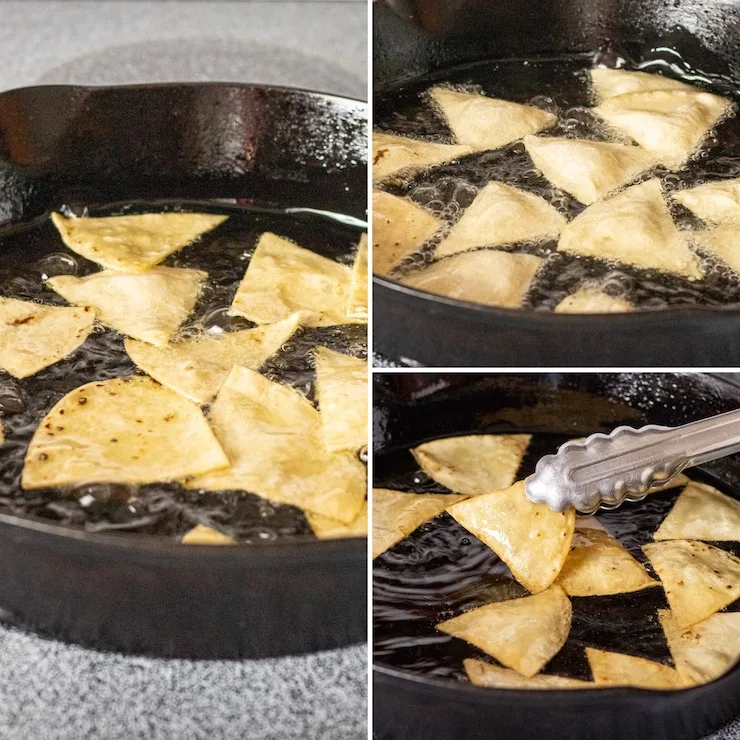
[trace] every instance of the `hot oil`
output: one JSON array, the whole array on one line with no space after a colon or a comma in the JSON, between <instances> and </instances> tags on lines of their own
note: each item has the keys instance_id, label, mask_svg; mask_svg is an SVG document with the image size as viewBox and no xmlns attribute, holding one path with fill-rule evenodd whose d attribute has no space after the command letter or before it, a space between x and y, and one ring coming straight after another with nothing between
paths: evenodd
<instances>
[{"instance_id":1,"label":"hot oil","mask_svg":"<svg viewBox=\"0 0 740 740\"><path fill-rule=\"evenodd\" d=\"M216 527L241 542L261 542L313 534L302 512L295 507L272 503L253 494L239 491L209 492L189 491L174 483L139 486L104 484L23 491L19 484L27 446L41 419L61 397L82 384L140 372L125 352L122 335L99 326L79 349L58 363L25 380L17 380L0 370L0 410L6 441L0 448L0 510L23 516L33 516L92 531L129 531L155 535L180 536L198 523ZM270 230L318 253L350 265L361 233L346 224L343 214L290 215L254 206L247 209L219 203L160 202L117 204L88 211L78 206L66 211L93 216L174 210L224 213L230 217L222 226L163 262L165 266L194 268L206 271L210 277L191 316L179 332L184 337L253 327L249 320L226 315L261 233ZM42 283L45 278L61 274L88 275L102 268L66 249L48 218L26 227L10 226L0 233L0 295L52 305L66 305L65 301ZM318 344L363 358L367 355L366 328L360 324L302 329L260 369L268 378L293 386L314 400L313 348ZM98 421L104 430L105 418Z\"/></svg>"},{"instance_id":2,"label":"hot oil","mask_svg":"<svg viewBox=\"0 0 740 740\"><path fill-rule=\"evenodd\" d=\"M589 108L592 104L588 83L588 71L595 62L609 66L626 66L650 72L661 71L740 102L740 91L721 78L697 73L674 52L658 49L647 53L639 65L610 50L598 54L536 59L479 62L416 79L386 91L377 98L375 110L376 130L408 135L442 143L453 143L452 134L439 114L429 102L427 90L439 84L540 107L558 115L558 123L542 135L607 141L609 134ZM564 298L584 286L599 288L612 295L625 298L640 310L655 310L681 306L740 306L740 278L711 255L697 251L706 275L704 280L694 281L654 270L644 270L559 252L555 240L508 245L507 250L535 254L546 259L522 306L549 312ZM570 221L585 208L570 195L552 186L535 168L521 141L496 150L474 154L454 162L384 183L383 188L396 195L409 197L444 222L440 232L413 254L406 257L397 270L397 277L431 263L434 249L485 184L495 179L543 197ZM736 116L719 123L697 155L682 171L672 173L659 166L636 181L659 177L666 193L712 180L740 177L740 127ZM696 228L701 223L677 203L668 204L679 229Z\"/></svg>"}]
</instances>

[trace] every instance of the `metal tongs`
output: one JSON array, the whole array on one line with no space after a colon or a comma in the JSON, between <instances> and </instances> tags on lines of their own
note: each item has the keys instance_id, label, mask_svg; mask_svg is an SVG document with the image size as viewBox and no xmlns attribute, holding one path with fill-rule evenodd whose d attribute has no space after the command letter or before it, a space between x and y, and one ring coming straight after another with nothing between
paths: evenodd
<instances>
[{"instance_id":1,"label":"metal tongs","mask_svg":"<svg viewBox=\"0 0 740 740\"><path fill-rule=\"evenodd\" d=\"M625 426L619 427L608 434L596 433L581 441L568 441L556 453L540 458L534 473L525 483L526 497L534 503L543 503L559 513L572 506L581 513L592 513L600 508L614 509L626 501L640 501L649 493L664 488L684 469L726 456L740 451L740 409L677 427L650 425L637 429Z\"/></svg>"}]
</instances>

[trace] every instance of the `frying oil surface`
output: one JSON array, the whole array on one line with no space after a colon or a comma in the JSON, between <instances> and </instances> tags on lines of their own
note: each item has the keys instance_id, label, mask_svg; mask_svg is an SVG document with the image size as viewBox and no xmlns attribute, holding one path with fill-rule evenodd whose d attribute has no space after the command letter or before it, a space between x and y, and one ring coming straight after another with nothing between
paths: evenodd
<instances>
[{"instance_id":1,"label":"frying oil surface","mask_svg":"<svg viewBox=\"0 0 740 740\"><path fill-rule=\"evenodd\" d=\"M0 371L0 410L7 443L0 450L0 510L21 515L32 515L95 531L123 530L151 534L179 536L200 522L232 535L238 542L256 542L312 533L302 512L295 507L272 503L253 494L235 491L201 493L184 489L176 484L155 484L137 487L119 484L96 484L65 489L20 490L20 480L26 448L41 419L64 394L86 383L139 372L124 350L123 336L100 326L79 349L62 361L25 380L17 380ZM94 216L169 210L213 211L228 214L231 218L217 230L163 262L166 266L194 268L208 272L208 281L191 316L181 330L180 337L253 327L249 320L226 315L260 234L270 230L346 264L351 264L360 232L341 224L339 220L313 216L295 217L257 209L250 211L203 203L185 208L179 203L134 204L97 209L88 215ZM66 305L64 300L42 283L45 278L63 274L85 275L98 271L98 266L65 250L49 221L28 228L0 233L0 295L55 305ZM360 357L366 357L366 331L363 325L350 325L300 330L261 370L270 378L296 387L313 400L314 373L312 351L317 344ZM105 418L99 420L101 432L105 427Z\"/></svg>"},{"instance_id":2,"label":"frying oil surface","mask_svg":"<svg viewBox=\"0 0 740 740\"><path fill-rule=\"evenodd\" d=\"M447 84L459 89L532 105L556 114L560 120L544 134L580 139L607 140L607 133L600 120L587 109L593 102L588 87L588 70L595 62L615 66L626 61L609 51L596 56L561 57L549 59L480 62L418 79L380 95L376 103L376 130L410 135L442 143L452 143L451 132L427 100L426 91L435 84ZM584 285L603 289L609 294L624 298L640 309L657 309L679 306L740 306L740 277L706 253L698 252L706 277L698 282L661 272L607 264L594 259L557 252L557 240L517 243L506 250L536 254L546 260L522 306L542 310L552 310L561 300ZM521 141L500 149L471 155L453 164L437 166L403 180L390 180L382 187L395 195L408 196L446 223L441 232L402 262L398 274L421 268L432 261L434 249L488 181L497 180L543 197L570 221L585 208L570 195L552 186L534 167ZM740 119L730 116L713 131L699 153L678 173L656 167L639 180L658 175L667 194L674 190L690 187L712 180L740 177ZM695 73L677 56L656 55L651 63L639 66L646 71L656 71L670 65L670 73L704 89L710 89L737 101L740 91L728 87L726 81L711 80ZM675 203L669 206L679 229L695 228L701 223L686 209Z\"/></svg>"}]
</instances>

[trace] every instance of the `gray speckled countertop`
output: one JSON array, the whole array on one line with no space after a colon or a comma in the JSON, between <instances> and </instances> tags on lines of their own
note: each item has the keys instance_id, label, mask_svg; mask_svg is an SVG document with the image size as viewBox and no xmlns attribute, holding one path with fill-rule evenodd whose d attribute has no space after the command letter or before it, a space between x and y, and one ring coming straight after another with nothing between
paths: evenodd
<instances>
[{"instance_id":1,"label":"gray speckled countertop","mask_svg":"<svg viewBox=\"0 0 740 740\"><path fill-rule=\"evenodd\" d=\"M198 740L203 737L215 740L358 740L367 736L367 662L365 645L317 654L260 661L202 661L158 660L97 653L0 626L0 736L4 740ZM42 83L108 84L171 81L237 81L293 85L361 98L366 98L367 7L364 0L282 1L251 2L163 1L24 0L0 2L0 90Z\"/></svg>"}]
</instances>

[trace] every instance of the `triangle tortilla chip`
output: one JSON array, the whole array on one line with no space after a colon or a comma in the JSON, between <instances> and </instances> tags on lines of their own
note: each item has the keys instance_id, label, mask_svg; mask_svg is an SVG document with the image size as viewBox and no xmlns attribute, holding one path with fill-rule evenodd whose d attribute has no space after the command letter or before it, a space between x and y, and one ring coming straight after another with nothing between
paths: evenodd
<instances>
[{"instance_id":1,"label":"triangle tortilla chip","mask_svg":"<svg viewBox=\"0 0 740 740\"><path fill-rule=\"evenodd\" d=\"M424 471L431 477L454 492L468 496L490 493L512 485L532 435L520 434L486 434L444 438L425 443L411 450L414 457Z\"/></svg>"},{"instance_id":2,"label":"triangle tortilla chip","mask_svg":"<svg viewBox=\"0 0 740 740\"><path fill-rule=\"evenodd\" d=\"M622 69L594 68L590 72L592 87L595 97L599 102L622 94L640 92L648 92L656 90L672 90L697 91L693 87L674 79L658 74L630 71Z\"/></svg>"},{"instance_id":3,"label":"triangle tortilla chip","mask_svg":"<svg viewBox=\"0 0 740 740\"><path fill-rule=\"evenodd\" d=\"M520 481L508 488L475 497L451 506L448 511L460 524L493 550L510 569L515 579L532 593L542 592L555 581L569 554L575 526L575 509L570 509L562 513L554 512L545 505L531 503L525 496L525 481Z\"/></svg>"},{"instance_id":4,"label":"triangle tortilla chip","mask_svg":"<svg viewBox=\"0 0 740 740\"><path fill-rule=\"evenodd\" d=\"M673 194L673 198L703 220L716 225L734 225L740 227L740 178L707 183L696 187L682 190Z\"/></svg>"},{"instance_id":5,"label":"triangle tortilla chip","mask_svg":"<svg viewBox=\"0 0 740 740\"><path fill-rule=\"evenodd\" d=\"M718 541L740 541L740 502L723 494L711 486L692 481L681 493L676 500L671 510L653 536L656 541L665 540L688 539Z\"/></svg>"},{"instance_id":6,"label":"triangle tortilla chip","mask_svg":"<svg viewBox=\"0 0 740 740\"><path fill-rule=\"evenodd\" d=\"M365 501L359 513L353 522L346 524L317 514L306 512L306 518L314 533L318 539L331 539L351 537L365 537L368 533L368 508L367 501Z\"/></svg>"},{"instance_id":7,"label":"triangle tortilla chip","mask_svg":"<svg viewBox=\"0 0 740 740\"><path fill-rule=\"evenodd\" d=\"M534 164L551 183L569 193L582 203L589 205L628 183L641 173L651 168L654 163L654 158L640 147L623 144L561 138L528 136L524 138L525 146Z\"/></svg>"},{"instance_id":8,"label":"triangle tortilla chip","mask_svg":"<svg viewBox=\"0 0 740 740\"><path fill-rule=\"evenodd\" d=\"M678 231L664 202L660 183L656 178L644 183L632 186L605 201L599 201L588 207L563 229L558 246L558 250L579 254L604 260L621 262L640 268L662 270L684 276L692 280L701 278L702 274L697 257L692 253L683 235Z\"/></svg>"},{"instance_id":9,"label":"triangle tortilla chip","mask_svg":"<svg viewBox=\"0 0 740 740\"><path fill-rule=\"evenodd\" d=\"M199 524L185 534L181 539L181 544L200 545L232 545L236 544L235 540L231 537L205 525Z\"/></svg>"},{"instance_id":10,"label":"triangle tortilla chip","mask_svg":"<svg viewBox=\"0 0 740 740\"><path fill-rule=\"evenodd\" d=\"M458 143L471 146L475 151L480 151L496 149L530 134L534 134L552 125L557 121L557 117L553 114L538 108L478 94L464 93L436 86L430 92L433 102L439 107Z\"/></svg>"},{"instance_id":11,"label":"triangle tortilla chip","mask_svg":"<svg viewBox=\"0 0 740 740\"><path fill-rule=\"evenodd\" d=\"M410 200L392 195L379 190L374 190L372 197L373 272L384 276L391 272L406 256L415 252L440 228L441 222L422 208Z\"/></svg>"},{"instance_id":12,"label":"triangle tortilla chip","mask_svg":"<svg viewBox=\"0 0 740 740\"><path fill-rule=\"evenodd\" d=\"M324 347L316 347L314 351L316 370L316 390L321 422L322 436L326 449L333 452L343 450L358 450L368 445L368 360L357 358L330 350Z\"/></svg>"},{"instance_id":13,"label":"triangle tortilla chip","mask_svg":"<svg viewBox=\"0 0 740 740\"><path fill-rule=\"evenodd\" d=\"M229 313L245 317L258 324L276 323L296 312L301 312L301 323L305 326L327 326L349 323L347 313L352 277L352 269L297 245L270 232L262 234L252 256L245 276L240 283Z\"/></svg>"},{"instance_id":14,"label":"triangle tortilla chip","mask_svg":"<svg viewBox=\"0 0 740 740\"><path fill-rule=\"evenodd\" d=\"M79 306L89 306L97 310L99 322L121 333L163 348L192 311L208 274L198 270L163 267L156 267L148 272L140 274L127 274L107 270L81 278L66 275L48 279L47 284L70 303Z\"/></svg>"},{"instance_id":15,"label":"triangle tortilla chip","mask_svg":"<svg viewBox=\"0 0 740 740\"><path fill-rule=\"evenodd\" d=\"M463 665L469 680L473 685L488 688L547 690L574 689L582 689L595 688L594 683L548 674L541 674L528 678L524 677L516 671L496 666L481 660L473 659L464 659Z\"/></svg>"},{"instance_id":16,"label":"triangle tortilla chip","mask_svg":"<svg viewBox=\"0 0 740 740\"><path fill-rule=\"evenodd\" d=\"M231 462L231 468L194 478L186 482L186 488L206 490L245 490L276 502L290 504L310 512L321 514L348 524L354 521L362 507L366 492L366 469L353 453L330 453L322 447L320 414L301 393L290 387L271 381L257 372L246 368L236 367L231 372L210 409L209 419Z\"/></svg>"},{"instance_id":17,"label":"triangle tortilla chip","mask_svg":"<svg viewBox=\"0 0 740 740\"><path fill-rule=\"evenodd\" d=\"M731 104L725 98L695 90L655 90L647 92L627 93L608 99L592 110L617 130L627 135L662 164L673 170L678 170L695 154L711 129L731 111Z\"/></svg>"},{"instance_id":18,"label":"triangle tortilla chip","mask_svg":"<svg viewBox=\"0 0 740 740\"><path fill-rule=\"evenodd\" d=\"M663 584L668 602L679 629L684 630L708 618L740 597L740 560L729 553L717 548L695 540L672 540L647 544L642 548Z\"/></svg>"},{"instance_id":19,"label":"triangle tortilla chip","mask_svg":"<svg viewBox=\"0 0 740 740\"><path fill-rule=\"evenodd\" d=\"M403 276L401 280L404 284L447 297L489 305L513 308L520 307L533 279L543 260L531 254L510 253L491 250L478 250L459 254L443 259L420 271Z\"/></svg>"},{"instance_id":20,"label":"triangle tortilla chip","mask_svg":"<svg viewBox=\"0 0 740 740\"><path fill-rule=\"evenodd\" d=\"M65 395L42 420L32 439L27 452L22 479L23 489L94 483L124 483L141 484L173 480L226 467L229 461L198 407L147 377L132 376L85 384Z\"/></svg>"},{"instance_id":21,"label":"triangle tortilla chip","mask_svg":"<svg viewBox=\"0 0 740 740\"><path fill-rule=\"evenodd\" d=\"M592 288L581 288L558 303L554 310L555 313L593 314L621 313L634 311L633 305L624 299L609 295L600 290Z\"/></svg>"},{"instance_id":22,"label":"triangle tortilla chip","mask_svg":"<svg viewBox=\"0 0 740 740\"><path fill-rule=\"evenodd\" d=\"M685 688L685 684L681 676L675 668L639 657L587 647L585 651L596 684L612 686L629 686L633 687L664 690Z\"/></svg>"},{"instance_id":23,"label":"triangle tortilla chip","mask_svg":"<svg viewBox=\"0 0 740 740\"><path fill-rule=\"evenodd\" d=\"M386 489L373 489L372 508L372 555L373 559L392 547L414 531L421 525L437 516L449 506L463 499L463 496L451 494L423 494L409 493Z\"/></svg>"},{"instance_id":24,"label":"triangle tortilla chip","mask_svg":"<svg viewBox=\"0 0 740 740\"><path fill-rule=\"evenodd\" d=\"M155 213L136 215L95 218L66 218L58 213L53 213L51 219L58 230L65 245L78 254L106 268L131 273L144 272L192 242L203 234L215 228L226 220L228 216L196 213Z\"/></svg>"},{"instance_id":25,"label":"triangle tortilla chip","mask_svg":"<svg viewBox=\"0 0 740 740\"><path fill-rule=\"evenodd\" d=\"M367 324L368 318L368 248L367 234L362 234L352 269L352 274L347 311L347 318L351 321L359 321Z\"/></svg>"},{"instance_id":26,"label":"triangle tortilla chip","mask_svg":"<svg viewBox=\"0 0 740 740\"><path fill-rule=\"evenodd\" d=\"M126 351L139 368L159 382L198 404L207 404L217 394L233 367L237 365L257 369L283 346L299 326L299 314L294 314L285 320L272 324L234 332L226 332L218 335L204 334L160 348L137 340L126 339L125 344Z\"/></svg>"},{"instance_id":27,"label":"triangle tortilla chip","mask_svg":"<svg viewBox=\"0 0 740 740\"><path fill-rule=\"evenodd\" d=\"M631 592L661 585L649 576L642 565L614 538L607 532L579 523L574 535L571 550L555 582L570 596L588 596L607 595Z\"/></svg>"},{"instance_id":28,"label":"triangle tortilla chip","mask_svg":"<svg viewBox=\"0 0 740 740\"><path fill-rule=\"evenodd\" d=\"M542 197L496 182L489 182L479 193L443 241L436 247L435 254L437 258L454 254L478 247L494 246L557 236L566 224L564 217Z\"/></svg>"},{"instance_id":29,"label":"triangle tortilla chip","mask_svg":"<svg viewBox=\"0 0 740 740\"><path fill-rule=\"evenodd\" d=\"M455 160L472 153L472 147L464 145L455 145L436 143L401 136L379 133L372 133L372 174L373 180L380 180L401 171L423 169Z\"/></svg>"},{"instance_id":30,"label":"triangle tortilla chip","mask_svg":"<svg viewBox=\"0 0 740 740\"><path fill-rule=\"evenodd\" d=\"M717 229L685 232L697 247L701 248L718 258L736 273L740 273L740 225L736 228L721 227Z\"/></svg>"},{"instance_id":31,"label":"triangle tortilla chip","mask_svg":"<svg viewBox=\"0 0 740 740\"><path fill-rule=\"evenodd\" d=\"M669 609L657 611L677 670L687 685L707 683L722 675L735 665L740 655L740 612L716 614L683 632L679 630Z\"/></svg>"},{"instance_id":32,"label":"triangle tortilla chip","mask_svg":"<svg viewBox=\"0 0 740 740\"><path fill-rule=\"evenodd\" d=\"M84 343L93 328L96 312L89 308L47 306L9 298L0 297L0 368L19 379L31 376L66 357Z\"/></svg>"},{"instance_id":33,"label":"triangle tortilla chip","mask_svg":"<svg viewBox=\"0 0 740 740\"><path fill-rule=\"evenodd\" d=\"M538 594L494 603L469 611L435 626L438 630L464 640L490 655L504 665L529 678L538 674L554 655L558 653L566 641L570 630L572 614L572 607L564 591L559 586L553 586Z\"/></svg>"}]
</instances>

